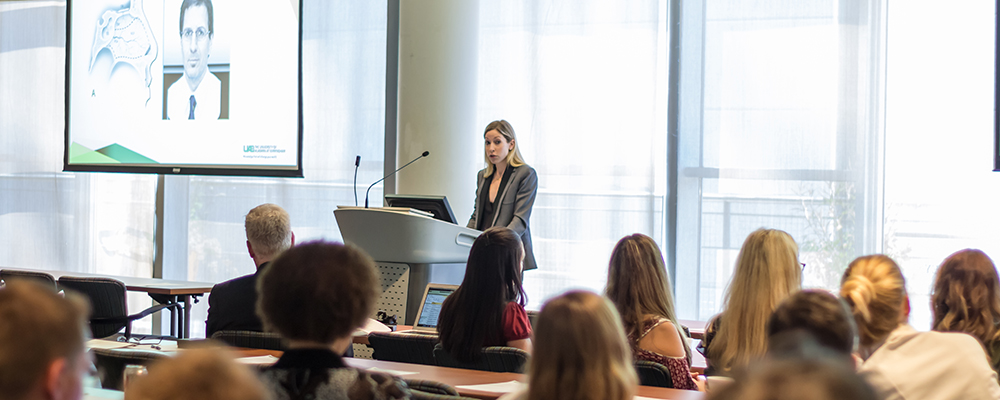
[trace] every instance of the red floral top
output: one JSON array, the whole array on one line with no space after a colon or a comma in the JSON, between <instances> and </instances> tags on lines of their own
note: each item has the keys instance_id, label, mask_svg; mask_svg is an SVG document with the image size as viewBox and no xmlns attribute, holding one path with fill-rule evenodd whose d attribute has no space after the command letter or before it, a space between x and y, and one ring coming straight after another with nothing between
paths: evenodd
<instances>
[{"instance_id":1,"label":"red floral top","mask_svg":"<svg viewBox=\"0 0 1000 400\"><path fill-rule=\"evenodd\" d=\"M657 320L649 320L644 323L641 335L634 338L634 334L630 334L628 338L635 360L649 361L658 363L667 367L670 372L672 382L675 389L697 390L697 386L694 381L691 375L690 366L686 357L670 357L640 348L638 344L648 333L661 324L670 321L666 319L661 319Z\"/></svg>"}]
</instances>

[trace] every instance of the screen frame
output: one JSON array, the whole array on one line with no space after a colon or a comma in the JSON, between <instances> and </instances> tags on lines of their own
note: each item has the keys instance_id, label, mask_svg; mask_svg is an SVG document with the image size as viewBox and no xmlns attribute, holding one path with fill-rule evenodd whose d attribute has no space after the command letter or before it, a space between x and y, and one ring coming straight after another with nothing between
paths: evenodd
<instances>
[{"instance_id":1,"label":"screen frame","mask_svg":"<svg viewBox=\"0 0 1000 400\"><path fill-rule=\"evenodd\" d=\"M140 173L170 175L212 175L303 178L303 135L304 128L303 117L303 71L302 59L303 49L303 10L304 0L298 0L298 12L297 101L297 151L295 168L283 167L238 165L168 164L142 165L104 164L69 164L71 143L70 132L70 106L72 35L72 9L74 1L86 1L84 0L66 0L65 82L64 97L64 137L63 172L100 172L123 173Z\"/></svg>"}]
</instances>

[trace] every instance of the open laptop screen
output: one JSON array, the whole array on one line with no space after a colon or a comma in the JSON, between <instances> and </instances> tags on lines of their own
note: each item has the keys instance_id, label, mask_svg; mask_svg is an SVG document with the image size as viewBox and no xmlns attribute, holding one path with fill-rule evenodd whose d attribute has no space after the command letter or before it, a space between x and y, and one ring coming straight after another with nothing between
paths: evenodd
<instances>
[{"instance_id":1,"label":"open laptop screen","mask_svg":"<svg viewBox=\"0 0 1000 400\"><path fill-rule=\"evenodd\" d=\"M437 285L431 284L428 288L419 312L418 320L413 329L434 329L437 327L439 315L444 301L447 297L457 289L457 286L447 285Z\"/></svg>"}]
</instances>

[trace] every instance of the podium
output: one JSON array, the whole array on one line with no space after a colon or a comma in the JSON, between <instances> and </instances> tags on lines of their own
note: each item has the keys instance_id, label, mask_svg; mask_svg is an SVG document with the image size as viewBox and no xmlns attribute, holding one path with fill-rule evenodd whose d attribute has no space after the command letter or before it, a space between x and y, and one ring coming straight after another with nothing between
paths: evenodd
<instances>
[{"instance_id":1,"label":"podium","mask_svg":"<svg viewBox=\"0 0 1000 400\"><path fill-rule=\"evenodd\" d=\"M345 242L353 244L366 251L376 262L382 274L383 286L383 295L379 306L390 314L394 313L406 315L403 324L413 325L425 288L432 276L445 277L452 281L460 282L464 274L464 267L473 243L481 232L476 230L432 218L425 212L407 208L390 208L338 207L334 214ZM462 264L458 265L440 265L436 264Z\"/></svg>"}]
</instances>

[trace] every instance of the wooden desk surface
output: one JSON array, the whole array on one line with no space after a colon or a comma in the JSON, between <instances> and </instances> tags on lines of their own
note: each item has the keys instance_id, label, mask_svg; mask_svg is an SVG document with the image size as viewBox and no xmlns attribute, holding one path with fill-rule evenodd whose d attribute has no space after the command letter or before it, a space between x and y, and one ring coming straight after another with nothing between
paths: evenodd
<instances>
[{"instance_id":1,"label":"wooden desk surface","mask_svg":"<svg viewBox=\"0 0 1000 400\"><path fill-rule=\"evenodd\" d=\"M67 271L62 271L42 270L23 268L0 268L0 269L19 270L48 273L58 280L61 276L82 277L90 278L94 277L115 279L123 282L126 286L127 290L132 291L160 294L173 295L201 295L210 292L215 283L172 280L154 278L134 277Z\"/></svg>"},{"instance_id":2,"label":"wooden desk surface","mask_svg":"<svg viewBox=\"0 0 1000 400\"><path fill-rule=\"evenodd\" d=\"M411 379L430 380L444 383L456 388L462 396L491 400L503 395L503 393L480 391L460 388L456 386L496 383L525 380L525 375L516 373L502 373L442 367L354 358L344 358L345 363L353 367L361 369L377 368L385 370L415 372L415 374L401 375L405 379ZM644 386L640 386L636 395L650 398L680 400L701 400L705 398L704 393L692 391ZM236 349L239 357L253 357L267 355L278 357L283 353L278 351L247 349Z\"/></svg>"},{"instance_id":3,"label":"wooden desk surface","mask_svg":"<svg viewBox=\"0 0 1000 400\"><path fill-rule=\"evenodd\" d=\"M707 366L706 360L695 348L700 342L700 334L699 338L694 340L690 343L692 354L692 361L690 367L692 372L696 372L702 375ZM353 336L353 343L359 344L370 345L367 335ZM402 325L398 325L396 332L404 332L412 329L412 326ZM694 332L692 329L692 336L694 336Z\"/></svg>"}]
</instances>

